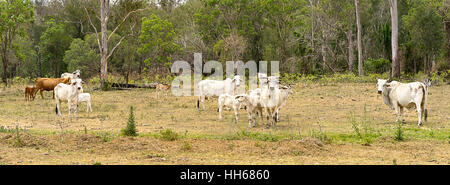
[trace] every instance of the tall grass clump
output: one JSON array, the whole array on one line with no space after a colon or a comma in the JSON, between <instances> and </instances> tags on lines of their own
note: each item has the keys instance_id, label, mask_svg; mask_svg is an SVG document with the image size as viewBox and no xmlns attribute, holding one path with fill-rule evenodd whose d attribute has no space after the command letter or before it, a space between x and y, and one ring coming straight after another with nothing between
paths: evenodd
<instances>
[{"instance_id":1,"label":"tall grass clump","mask_svg":"<svg viewBox=\"0 0 450 185\"><path fill-rule=\"evenodd\" d=\"M126 127L127 128L125 128L121 130L121 134L127 136L136 136L138 135L136 127L136 123L134 119L133 106L130 107L130 112Z\"/></svg>"},{"instance_id":2,"label":"tall grass clump","mask_svg":"<svg viewBox=\"0 0 450 185\"><path fill-rule=\"evenodd\" d=\"M363 117L361 122L358 122L355 117L354 112L350 112L350 120L354 134L354 137L356 137L362 145L369 146L375 139L381 135L380 133L375 133L373 128L370 127L367 120L368 120L366 114L366 106L364 106L364 112Z\"/></svg>"},{"instance_id":3,"label":"tall grass clump","mask_svg":"<svg viewBox=\"0 0 450 185\"><path fill-rule=\"evenodd\" d=\"M332 142L332 140L326 133L322 131L320 123L318 123L319 129L317 132L315 129L311 130L311 137L319 140L325 143L329 143L328 144Z\"/></svg>"}]
</instances>

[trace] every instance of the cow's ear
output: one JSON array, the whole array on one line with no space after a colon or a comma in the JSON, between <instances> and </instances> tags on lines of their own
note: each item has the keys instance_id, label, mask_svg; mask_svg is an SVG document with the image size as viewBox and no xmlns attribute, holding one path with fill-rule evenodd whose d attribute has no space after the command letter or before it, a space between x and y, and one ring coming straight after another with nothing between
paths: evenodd
<instances>
[{"instance_id":1,"label":"cow's ear","mask_svg":"<svg viewBox=\"0 0 450 185\"><path fill-rule=\"evenodd\" d=\"M83 81L80 82L83 84L85 84L85 82Z\"/></svg>"}]
</instances>

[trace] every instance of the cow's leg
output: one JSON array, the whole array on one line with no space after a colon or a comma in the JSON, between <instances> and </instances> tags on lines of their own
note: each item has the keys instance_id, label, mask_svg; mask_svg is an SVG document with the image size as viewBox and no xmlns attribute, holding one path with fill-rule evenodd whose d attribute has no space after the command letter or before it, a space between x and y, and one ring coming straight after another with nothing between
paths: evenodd
<instances>
[{"instance_id":1,"label":"cow's leg","mask_svg":"<svg viewBox=\"0 0 450 185\"><path fill-rule=\"evenodd\" d=\"M253 127L256 127L257 125L257 110L259 109L252 109L251 111L252 115Z\"/></svg>"},{"instance_id":2,"label":"cow's leg","mask_svg":"<svg viewBox=\"0 0 450 185\"><path fill-rule=\"evenodd\" d=\"M405 123L404 112L404 107L400 107L400 113L402 121L402 123Z\"/></svg>"},{"instance_id":3,"label":"cow's leg","mask_svg":"<svg viewBox=\"0 0 450 185\"><path fill-rule=\"evenodd\" d=\"M235 106L233 107L234 109L236 121L236 125L239 121L239 115L238 117L239 106Z\"/></svg>"},{"instance_id":4,"label":"cow's leg","mask_svg":"<svg viewBox=\"0 0 450 185\"><path fill-rule=\"evenodd\" d=\"M72 101L68 100L68 117L70 121L71 111L71 102Z\"/></svg>"},{"instance_id":5,"label":"cow's leg","mask_svg":"<svg viewBox=\"0 0 450 185\"><path fill-rule=\"evenodd\" d=\"M422 116L424 111L423 111L421 106L420 103L416 103L416 107L418 115L418 126L421 126L422 122Z\"/></svg>"},{"instance_id":6,"label":"cow's leg","mask_svg":"<svg viewBox=\"0 0 450 185\"><path fill-rule=\"evenodd\" d=\"M248 127L251 128L252 126L253 119L253 115L251 111L249 109L248 111L248 117L249 123Z\"/></svg>"},{"instance_id":7,"label":"cow's leg","mask_svg":"<svg viewBox=\"0 0 450 185\"><path fill-rule=\"evenodd\" d=\"M201 98L201 102L203 110L206 111L205 104L205 96L202 96Z\"/></svg>"},{"instance_id":8,"label":"cow's leg","mask_svg":"<svg viewBox=\"0 0 450 185\"><path fill-rule=\"evenodd\" d=\"M75 104L75 106L74 110L75 108L74 112L74 116L77 121L77 117L76 114L78 111L78 104L79 103Z\"/></svg>"},{"instance_id":9,"label":"cow's leg","mask_svg":"<svg viewBox=\"0 0 450 185\"><path fill-rule=\"evenodd\" d=\"M88 111L92 112L91 104L89 100L87 103L87 112L90 112Z\"/></svg>"},{"instance_id":10,"label":"cow's leg","mask_svg":"<svg viewBox=\"0 0 450 185\"><path fill-rule=\"evenodd\" d=\"M275 113L275 122L279 122L279 109L277 109Z\"/></svg>"},{"instance_id":11,"label":"cow's leg","mask_svg":"<svg viewBox=\"0 0 450 185\"><path fill-rule=\"evenodd\" d=\"M273 116L272 115L272 111L270 109L266 108L266 120L267 118L266 127L267 129L271 127L270 126L272 125Z\"/></svg>"},{"instance_id":12,"label":"cow's leg","mask_svg":"<svg viewBox=\"0 0 450 185\"><path fill-rule=\"evenodd\" d=\"M43 94L43 90L41 88L40 92L42 99L44 99Z\"/></svg>"},{"instance_id":13,"label":"cow's leg","mask_svg":"<svg viewBox=\"0 0 450 185\"><path fill-rule=\"evenodd\" d=\"M272 112L272 125L275 129L276 128L276 124L278 117L278 113L277 109L273 109L275 110Z\"/></svg>"},{"instance_id":14,"label":"cow's leg","mask_svg":"<svg viewBox=\"0 0 450 185\"><path fill-rule=\"evenodd\" d=\"M218 109L219 113L219 120L222 121L222 112L223 106L221 105L219 105L219 111Z\"/></svg>"},{"instance_id":15,"label":"cow's leg","mask_svg":"<svg viewBox=\"0 0 450 185\"><path fill-rule=\"evenodd\" d=\"M399 106L396 104L394 104L394 108L396 113L396 121L398 124L399 118Z\"/></svg>"},{"instance_id":16,"label":"cow's leg","mask_svg":"<svg viewBox=\"0 0 450 185\"><path fill-rule=\"evenodd\" d=\"M58 99L56 99L56 107L58 116L61 117L62 115L61 114L60 103Z\"/></svg>"}]
</instances>

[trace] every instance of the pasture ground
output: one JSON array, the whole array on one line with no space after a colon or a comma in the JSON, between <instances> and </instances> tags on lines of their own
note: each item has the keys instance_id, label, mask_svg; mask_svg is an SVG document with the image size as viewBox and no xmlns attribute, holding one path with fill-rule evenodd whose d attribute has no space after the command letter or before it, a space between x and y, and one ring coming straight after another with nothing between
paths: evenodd
<instances>
[{"instance_id":1,"label":"pasture ground","mask_svg":"<svg viewBox=\"0 0 450 185\"><path fill-rule=\"evenodd\" d=\"M55 113L55 103L51 96L51 92L44 92L44 101L38 94L33 102L25 101L22 87L3 88L0 93L0 164L204 164L450 164L450 85L430 87L428 101L428 120L421 127L417 127L417 113L413 110L406 110L406 123L401 125L403 141L397 141L398 125L395 121L395 112L387 107L376 92L376 84L352 83L321 84L299 83L294 88L295 93L291 96L288 103L280 112L280 121L275 128L265 129L259 118L257 128L247 128L248 123L246 111L240 110L240 122L236 125L232 119L234 114L230 111L224 111L224 121L218 121L217 99L207 100L206 111L196 111L196 97L157 96L154 89L140 89L100 92L88 87L83 88L92 95L92 113L86 113L86 104L80 106L77 120L68 120L67 115L67 103L62 103L63 118L58 118ZM121 129L125 127L131 105L135 107L135 118L139 137L127 137L119 135ZM177 134L177 140L167 141L161 132L168 129ZM61 124L65 130L61 135Z\"/></svg>"}]
</instances>

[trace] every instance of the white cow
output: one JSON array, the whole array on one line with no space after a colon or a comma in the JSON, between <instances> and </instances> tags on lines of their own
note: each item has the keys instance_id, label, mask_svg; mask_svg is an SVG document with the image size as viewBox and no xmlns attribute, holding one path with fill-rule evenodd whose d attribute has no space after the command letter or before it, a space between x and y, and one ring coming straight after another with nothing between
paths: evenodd
<instances>
[{"instance_id":1,"label":"white cow","mask_svg":"<svg viewBox=\"0 0 450 185\"><path fill-rule=\"evenodd\" d=\"M56 105L56 113L60 116L61 116L60 107L60 102L63 101L68 102L69 114L68 112L69 119L72 109L74 108L74 116L76 119L76 114L77 110L76 106L78 105L78 93L79 95L82 88L81 84L83 83L81 79L71 79L70 81L70 85L59 83L54 89ZM71 107L74 105L75 107Z\"/></svg>"},{"instance_id":2,"label":"white cow","mask_svg":"<svg viewBox=\"0 0 450 185\"><path fill-rule=\"evenodd\" d=\"M262 106L260 102L260 94L254 91L251 92L253 93L247 94L249 95L245 94L236 96L236 101L237 99L240 103L245 105L248 113L248 117L249 123L248 127L255 127L256 125L256 116L259 111L259 115L261 116L262 110Z\"/></svg>"},{"instance_id":3,"label":"white cow","mask_svg":"<svg viewBox=\"0 0 450 185\"><path fill-rule=\"evenodd\" d=\"M378 89L378 93L382 95L383 100L385 104L396 111L396 121L398 122L400 116L402 117L402 121L405 121L403 113L403 108L416 108L418 115L418 125L420 126L422 123L422 118L425 117L425 122L427 118L427 112L426 105L428 93L427 86L420 82L415 82L404 84L396 81L390 82L387 80L382 79L378 79L377 83Z\"/></svg>"},{"instance_id":4,"label":"white cow","mask_svg":"<svg viewBox=\"0 0 450 185\"><path fill-rule=\"evenodd\" d=\"M279 112L281 108L285 106L286 103L288 98L293 92L290 85L286 86L280 86L281 93L280 97L280 101L275 114L276 118L276 122L279 122Z\"/></svg>"},{"instance_id":5,"label":"white cow","mask_svg":"<svg viewBox=\"0 0 450 185\"><path fill-rule=\"evenodd\" d=\"M63 73L61 76L61 78L67 78L76 79L80 78L80 73L82 72L79 70L77 70L71 73Z\"/></svg>"},{"instance_id":6,"label":"white cow","mask_svg":"<svg viewBox=\"0 0 450 185\"><path fill-rule=\"evenodd\" d=\"M78 103L84 102L88 103L86 105L87 109L86 112L90 112L88 111L92 112L91 101L91 95L88 93L80 93L78 96Z\"/></svg>"},{"instance_id":7,"label":"white cow","mask_svg":"<svg viewBox=\"0 0 450 185\"><path fill-rule=\"evenodd\" d=\"M80 76L81 71L79 70L77 70L71 73L63 73L61 76L61 78L65 78L76 79L81 79ZM80 92L83 93L83 87Z\"/></svg>"},{"instance_id":8,"label":"white cow","mask_svg":"<svg viewBox=\"0 0 450 185\"><path fill-rule=\"evenodd\" d=\"M277 111L280 104L282 102L281 91L279 88L279 83L278 78L270 78L269 76L268 81L268 85L266 88L262 88L261 91L260 99L260 103L263 108L267 118L267 123L266 128L270 128L270 125L275 126L276 111Z\"/></svg>"},{"instance_id":9,"label":"white cow","mask_svg":"<svg viewBox=\"0 0 450 185\"><path fill-rule=\"evenodd\" d=\"M198 83L198 85L199 95L197 101L197 110L198 110L200 106L200 101L202 104L203 110L207 110L205 108L204 102L207 97L212 97L219 96L223 94L235 95L238 87L239 87L242 80L241 80L239 75L237 75L232 79L228 78L224 80L203 80Z\"/></svg>"}]
</instances>

